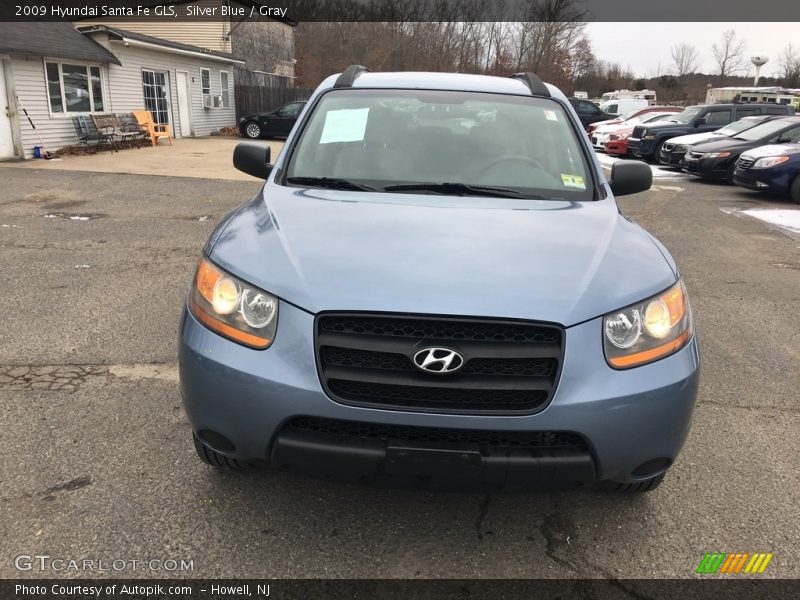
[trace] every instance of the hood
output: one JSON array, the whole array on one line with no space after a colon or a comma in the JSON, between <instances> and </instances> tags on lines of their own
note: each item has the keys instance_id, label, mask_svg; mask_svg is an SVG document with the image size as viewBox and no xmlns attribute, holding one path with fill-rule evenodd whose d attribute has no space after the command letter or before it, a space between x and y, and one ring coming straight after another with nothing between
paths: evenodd
<instances>
[{"instance_id":1,"label":"hood","mask_svg":"<svg viewBox=\"0 0 800 600\"><path fill-rule=\"evenodd\" d=\"M770 145L762 146L751 149L745 152L742 156L746 156L752 158L759 158L784 155L791 156L795 156L800 155L800 144L772 144Z\"/></svg>"},{"instance_id":2,"label":"hood","mask_svg":"<svg viewBox=\"0 0 800 600\"><path fill-rule=\"evenodd\" d=\"M635 127L645 129L649 132L653 131L656 132L663 131L667 132L680 131L691 131L695 129L691 125L682 123L666 122L657 122L652 124L639 124Z\"/></svg>"},{"instance_id":3,"label":"hood","mask_svg":"<svg viewBox=\"0 0 800 600\"><path fill-rule=\"evenodd\" d=\"M741 152L753 147L763 145L763 142L755 141L737 140L730 137L722 137L722 138L704 142L697 144L692 147L692 151L707 153L708 152L729 151L734 152L738 151Z\"/></svg>"},{"instance_id":4,"label":"hood","mask_svg":"<svg viewBox=\"0 0 800 600\"><path fill-rule=\"evenodd\" d=\"M691 145L700 143L706 141L718 139L722 135L717 132L705 132L701 133L690 134L668 139L670 144L679 145Z\"/></svg>"},{"instance_id":5,"label":"hood","mask_svg":"<svg viewBox=\"0 0 800 600\"><path fill-rule=\"evenodd\" d=\"M605 123L595 129L595 133L610 133L615 132L619 130L628 128L632 129L633 125L626 124L622 120L617 122L609 123Z\"/></svg>"},{"instance_id":6,"label":"hood","mask_svg":"<svg viewBox=\"0 0 800 600\"><path fill-rule=\"evenodd\" d=\"M573 325L646 298L673 285L676 275L650 235L621 216L613 199L581 203L424 195L369 193L284 187L269 182L254 200L242 206L218 231L209 255L220 267L312 313L329 310L394 312L531 319Z\"/></svg>"}]
</instances>

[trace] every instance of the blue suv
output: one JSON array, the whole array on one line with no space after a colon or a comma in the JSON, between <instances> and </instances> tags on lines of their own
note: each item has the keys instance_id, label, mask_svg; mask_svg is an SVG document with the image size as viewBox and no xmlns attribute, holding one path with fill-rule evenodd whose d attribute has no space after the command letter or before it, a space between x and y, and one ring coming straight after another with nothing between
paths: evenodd
<instances>
[{"instance_id":1,"label":"blue suv","mask_svg":"<svg viewBox=\"0 0 800 600\"><path fill-rule=\"evenodd\" d=\"M179 359L182 395L200 459L219 468L237 468L258 464L357 481L451 488L521 489L604 485L619 491L640 492L654 490L678 455L689 429L698 383L699 358L687 291L674 260L656 239L621 214L614 197L648 190L653 176L649 166L635 161L617 161L607 181L572 106L562 92L529 73L507 78L436 73L373 73L354 65L323 82L307 103L277 160L271 165L266 145L241 143L233 153L236 168L266 180L259 194L221 221L208 240L190 288L180 330Z\"/></svg>"}]
</instances>

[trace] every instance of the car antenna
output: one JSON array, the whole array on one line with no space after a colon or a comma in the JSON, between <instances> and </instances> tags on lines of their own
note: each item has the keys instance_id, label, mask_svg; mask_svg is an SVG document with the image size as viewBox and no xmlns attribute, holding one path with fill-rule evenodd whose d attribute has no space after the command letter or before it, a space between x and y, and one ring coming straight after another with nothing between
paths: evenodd
<instances>
[{"instance_id":1,"label":"car antenna","mask_svg":"<svg viewBox=\"0 0 800 600\"><path fill-rule=\"evenodd\" d=\"M336 80L333 86L335 88L352 87L357 77L361 75L364 72L369 72L369 69L360 65L351 65L346 68Z\"/></svg>"},{"instance_id":2,"label":"car antenna","mask_svg":"<svg viewBox=\"0 0 800 600\"><path fill-rule=\"evenodd\" d=\"M520 72L510 76L510 78L521 80L530 89L532 96L552 97L547 87L543 82L536 74L529 72Z\"/></svg>"}]
</instances>

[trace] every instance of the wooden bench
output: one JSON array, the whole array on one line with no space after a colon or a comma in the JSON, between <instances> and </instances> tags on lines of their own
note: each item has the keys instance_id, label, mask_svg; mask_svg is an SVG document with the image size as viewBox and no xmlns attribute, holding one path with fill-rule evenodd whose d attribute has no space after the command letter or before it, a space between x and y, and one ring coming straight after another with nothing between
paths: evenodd
<instances>
[{"instance_id":1,"label":"wooden bench","mask_svg":"<svg viewBox=\"0 0 800 600\"><path fill-rule=\"evenodd\" d=\"M132 112L137 120L141 128L145 130L150 137L152 146L157 146L159 138L166 137L172 147L173 144L172 140L173 138L172 127L168 124L159 124L154 121L149 110L137 110Z\"/></svg>"}]
</instances>

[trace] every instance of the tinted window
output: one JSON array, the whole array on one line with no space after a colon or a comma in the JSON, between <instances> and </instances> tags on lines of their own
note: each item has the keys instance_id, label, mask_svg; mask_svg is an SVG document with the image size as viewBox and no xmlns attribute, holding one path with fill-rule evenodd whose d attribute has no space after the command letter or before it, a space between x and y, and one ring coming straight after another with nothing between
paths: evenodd
<instances>
[{"instance_id":1,"label":"tinted window","mask_svg":"<svg viewBox=\"0 0 800 600\"><path fill-rule=\"evenodd\" d=\"M779 137L783 139L787 139L789 141L786 143L796 143L800 142L800 127L796 127L788 131L783 132Z\"/></svg>"},{"instance_id":2,"label":"tinted window","mask_svg":"<svg viewBox=\"0 0 800 600\"><path fill-rule=\"evenodd\" d=\"M445 183L512 188L524 195L573 200L589 200L593 198L591 174L575 132L561 106L553 100L533 97L453 91L383 90L349 89L327 92L315 108L292 153L285 177L327 177L357 181L379 189L392 185L428 183Z\"/></svg>"},{"instance_id":3,"label":"tinted window","mask_svg":"<svg viewBox=\"0 0 800 600\"><path fill-rule=\"evenodd\" d=\"M757 109L753 108L737 108L736 114L738 119L740 119L749 116L753 116L758 113Z\"/></svg>"},{"instance_id":4,"label":"tinted window","mask_svg":"<svg viewBox=\"0 0 800 600\"><path fill-rule=\"evenodd\" d=\"M721 111L715 111L709 112L706 116L706 124L711 125L725 125L731 122L731 109Z\"/></svg>"},{"instance_id":5,"label":"tinted window","mask_svg":"<svg viewBox=\"0 0 800 600\"><path fill-rule=\"evenodd\" d=\"M701 107L690 107L685 109L680 113L676 114L671 120L678 123L687 124L692 122L698 115L701 111Z\"/></svg>"},{"instance_id":6,"label":"tinted window","mask_svg":"<svg viewBox=\"0 0 800 600\"><path fill-rule=\"evenodd\" d=\"M788 114L786 109L784 108L779 107L775 106L776 107L769 106L771 107L765 107L765 113L768 114L779 114L783 115Z\"/></svg>"},{"instance_id":7,"label":"tinted window","mask_svg":"<svg viewBox=\"0 0 800 600\"><path fill-rule=\"evenodd\" d=\"M289 104L283 107L279 110L277 114L282 117L296 117L299 113L303 104L295 103L293 104Z\"/></svg>"},{"instance_id":8,"label":"tinted window","mask_svg":"<svg viewBox=\"0 0 800 600\"><path fill-rule=\"evenodd\" d=\"M617 114L618 110L618 105L616 104L611 104L606 107L605 112L612 114Z\"/></svg>"}]
</instances>

